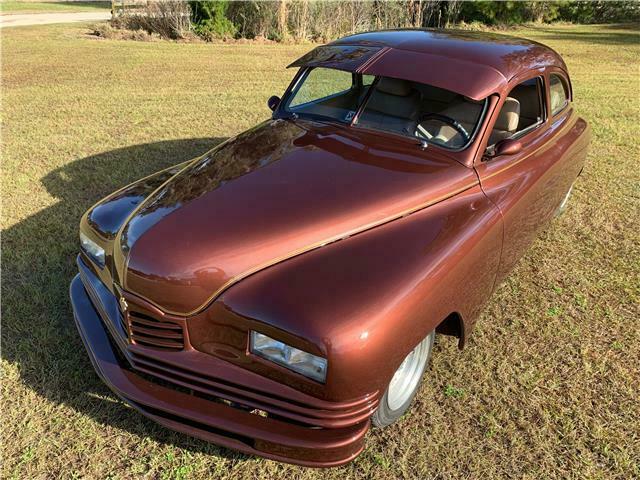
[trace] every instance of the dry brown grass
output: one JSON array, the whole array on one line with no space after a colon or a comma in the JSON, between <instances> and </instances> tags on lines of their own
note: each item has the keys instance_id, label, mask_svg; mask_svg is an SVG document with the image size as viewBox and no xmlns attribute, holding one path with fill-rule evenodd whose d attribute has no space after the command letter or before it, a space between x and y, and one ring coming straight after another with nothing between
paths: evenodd
<instances>
[{"instance_id":1,"label":"dry brown grass","mask_svg":"<svg viewBox=\"0 0 640 480\"><path fill-rule=\"evenodd\" d=\"M165 430L123 406L95 376L73 325L66 288L74 272L78 220L82 212L104 194L143 175L188 158L268 116L265 101L271 94L281 92L292 74L283 67L310 47L286 45L217 45L87 40L80 25L14 28L2 32L3 203L2 336L2 477L7 478L256 478L300 479L409 478L627 479L640 477L640 332L639 323L640 284L639 63L638 29L569 26L526 29L516 33L551 45L563 55L571 71L577 107L593 126L594 143L568 212L543 232L512 275L500 286L464 351L458 352L452 339L438 338L432 364L411 414L393 428L369 434L366 451L350 465L327 471L309 470L242 455Z\"/></svg>"},{"instance_id":2,"label":"dry brown grass","mask_svg":"<svg viewBox=\"0 0 640 480\"><path fill-rule=\"evenodd\" d=\"M101 22L92 27L92 34L98 37L111 40L121 40L144 41L157 41L161 40L160 36L151 34L144 30L131 30L123 28L116 28L107 22Z\"/></svg>"}]
</instances>

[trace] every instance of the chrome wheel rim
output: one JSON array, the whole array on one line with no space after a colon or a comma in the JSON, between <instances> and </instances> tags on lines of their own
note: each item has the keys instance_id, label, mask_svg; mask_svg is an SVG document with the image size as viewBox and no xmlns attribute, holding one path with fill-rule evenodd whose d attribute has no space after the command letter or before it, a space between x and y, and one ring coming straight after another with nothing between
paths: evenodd
<instances>
[{"instance_id":1,"label":"chrome wheel rim","mask_svg":"<svg viewBox=\"0 0 640 480\"><path fill-rule=\"evenodd\" d=\"M396 410L403 406L411 397L419 382L422 375L424 364L426 363L431 347L431 335L429 335L411 352L410 352L396 371L389 385L387 395L387 401L388 407L392 410Z\"/></svg>"}]
</instances>

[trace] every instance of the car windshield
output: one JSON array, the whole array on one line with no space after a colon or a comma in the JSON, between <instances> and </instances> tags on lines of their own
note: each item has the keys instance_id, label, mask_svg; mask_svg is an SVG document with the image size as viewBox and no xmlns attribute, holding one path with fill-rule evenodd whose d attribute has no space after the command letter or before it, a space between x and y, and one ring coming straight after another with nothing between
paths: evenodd
<instances>
[{"instance_id":1,"label":"car windshield","mask_svg":"<svg viewBox=\"0 0 640 480\"><path fill-rule=\"evenodd\" d=\"M284 102L283 109L287 112L302 116L328 119L369 129L386 131L423 140L450 149L462 149L470 143L476 131L487 101L476 101L451 91L420 83L387 77L377 77L328 68L317 67L306 69Z\"/></svg>"}]
</instances>

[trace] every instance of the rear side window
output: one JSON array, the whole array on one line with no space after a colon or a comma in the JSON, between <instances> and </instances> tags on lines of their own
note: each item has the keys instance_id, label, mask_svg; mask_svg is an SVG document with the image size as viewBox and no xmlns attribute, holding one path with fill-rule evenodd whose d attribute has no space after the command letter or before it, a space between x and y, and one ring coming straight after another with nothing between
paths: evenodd
<instances>
[{"instance_id":1,"label":"rear side window","mask_svg":"<svg viewBox=\"0 0 640 480\"><path fill-rule=\"evenodd\" d=\"M549 86L550 90L550 102L552 116L562 111L569 103L569 94L566 82L560 75L552 74L550 77L550 82Z\"/></svg>"}]
</instances>

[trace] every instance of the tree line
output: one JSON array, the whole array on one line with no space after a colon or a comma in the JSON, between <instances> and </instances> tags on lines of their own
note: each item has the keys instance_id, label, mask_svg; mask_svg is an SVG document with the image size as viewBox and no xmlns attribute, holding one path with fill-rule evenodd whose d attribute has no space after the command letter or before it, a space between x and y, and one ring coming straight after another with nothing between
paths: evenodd
<instances>
[{"instance_id":1,"label":"tree line","mask_svg":"<svg viewBox=\"0 0 640 480\"><path fill-rule=\"evenodd\" d=\"M389 1L380 0L362 1L321 1L295 0L234 2L215 0L202 2L190 2L194 18L194 25L202 31L209 31L212 37L263 38L279 41L291 39L295 41L327 41L346 34L375 29L411 27L424 27L443 28L462 22L469 24L478 23L486 25L506 25L533 22L567 21L577 23L606 23L636 20L640 19L640 4L636 1L559 1L555 2L535 1L443 1L421 0ZM206 28L198 27L204 23Z\"/></svg>"},{"instance_id":2,"label":"tree line","mask_svg":"<svg viewBox=\"0 0 640 480\"><path fill-rule=\"evenodd\" d=\"M138 15L133 21L119 21L125 28L140 29L172 38L181 38L186 30L191 30L206 40L237 38L255 39L262 38L277 41L327 41L356 32L389 28L446 28L461 24L481 27L520 24L529 22L544 23L559 21L578 23L612 23L640 21L640 1L578 1L574 0L546 1L479 1L399 0L395 1L377 0L340 0L318 1L311 0L245 1L211 0L199 1L160 0L146 2L147 14ZM128 17L136 17L135 12Z\"/></svg>"}]
</instances>

